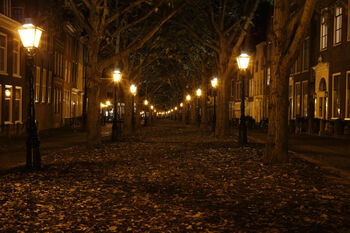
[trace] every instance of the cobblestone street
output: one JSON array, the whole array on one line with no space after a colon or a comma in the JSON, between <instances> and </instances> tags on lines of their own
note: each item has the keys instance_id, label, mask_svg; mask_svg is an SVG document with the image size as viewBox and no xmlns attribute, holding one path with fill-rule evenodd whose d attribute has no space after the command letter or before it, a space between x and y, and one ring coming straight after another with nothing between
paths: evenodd
<instances>
[{"instance_id":1,"label":"cobblestone street","mask_svg":"<svg viewBox=\"0 0 350 233\"><path fill-rule=\"evenodd\" d=\"M350 204L349 185L332 179L338 175L293 156L289 164L271 166L263 164L261 160L263 146L259 144L251 144L243 148L238 147L232 138L217 139L199 132L197 128L170 121L160 121L154 125L143 128L137 136L123 139L116 143L106 142L97 148L87 149L84 145L48 150L43 157L44 168L40 171L28 172L19 167L0 176L0 232L71 232L75 231L94 232L237 232L350 232Z\"/></svg>"}]
</instances>

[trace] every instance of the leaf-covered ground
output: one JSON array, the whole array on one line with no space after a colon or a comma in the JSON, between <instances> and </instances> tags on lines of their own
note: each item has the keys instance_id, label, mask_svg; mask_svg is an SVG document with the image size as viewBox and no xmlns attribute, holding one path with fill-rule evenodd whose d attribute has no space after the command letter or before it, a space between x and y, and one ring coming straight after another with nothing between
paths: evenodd
<instances>
[{"instance_id":1,"label":"leaf-covered ground","mask_svg":"<svg viewBox=\"0 0 350 233\"><path fill-rule=\"evenodd\" d=\"M255 144L240 149L234 142L232 138L216 139L200 133L194 128L164 122L143 129L139 136L125 139L116 143L106 142L98 148L88 149L82 146L71 147L46 153L43 158L44 166L43 170L30 172L20 169L14 170L0 177L0 232L73 232L77 231L90 232L258 232L350 232L350 201L349 186L335 181L329 178L332 174L326 170L294 157L289 164L272 166L263 164L261 160L262 146Z\"/></svg>"}]
</instances>

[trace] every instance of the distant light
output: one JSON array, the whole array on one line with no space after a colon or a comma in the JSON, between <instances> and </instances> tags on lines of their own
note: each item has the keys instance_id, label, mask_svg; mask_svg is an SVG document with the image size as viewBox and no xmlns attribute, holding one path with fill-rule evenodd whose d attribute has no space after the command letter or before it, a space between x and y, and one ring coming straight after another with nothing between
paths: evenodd
<instances>
[{"instance_id":1,"label":"distant light","mask_svg":"<svg viewBox=\"0 0 350 233\"><path fill-rule=\"evenodd\" d=\"M144 102L144 106L145 104L147 107L148 103L148 101L147 98Z\"/></svg>"},{"instance_id":2,"label":"distant light","mask_svg":"<svg viewBox=\"0 0 350 233\"><path fill-rule=\"evenodd\" d=\"M154 106L152 105L150 107L152 111L154 108Z\"/></svg>"},{"instance_id":3,"label":"distant light","mask_svg":"<svg viewBox=\"0 0 350 233\"><path fill-rule=\"evenodd\" d=\"M186 96L186 100L189 101L191 100L191 96L189 94Z\"/></svg>"},{"instance_id":4,"label":"distant light","mask_svg":"<svg viewBox=\"0 0 350 233\"><path fill-rule=\"evenodd\" d=\"M133 84L131 84L130 88L130 92L134 95L136 95L136 93L137 87Z\"/></svg>"},{"instance_id":5,"label":"distant light","mask_svg":"<svg viewBox=\"0 0 350 233\"><path fill-rule=\"evenodd\" d=\"M119 70L115 70L113 73L113 80L116 84L117 83L121 80L121 72Z\"/></svg>"},{"instance_id":6,"label":"distant light","mask_svg":"<svg viewBox=\"0 0 350 233\"><path fill-rule=\"evenodd\" d=\"M181 107L183 107L183 103L181 101L180 106Z\"/></svg>"},{"instance_id":7,"label":"distant light","mask_svg":"<svg viewBox=\"0 0 350 233\"><path fill-rule=\"evenodd\" d=\"M5 90L5 95L6 97L10 97L11 95L11 91L8 89Z\"/></svg>"},{"instance_id":8,"label":"distant light","mask_svg":"<svg viewBox=\"0 0 350 233\"><path fill-rule=\"evenodd\" d=\"M198 88L196 92L196 94L199 98L201 96L202 92L200 88Z\"/></svg>"},{"instance_id":9,"label":"distant light","mask_svg":"<svg viewBox=\"0 0 350 233\"><path fill-rule=\"evenodd\" d=\"M108 106L112 103L108 100L106 102L107 107Z\"/></svg>"},{"instance_id":10,"label":"distant light","mask_svg":"<svg viewBox=\"0 0 350 233\"><path fill-rule=\"evenodd\" d=\"M217 77L215 77L211 80L211 84L213 88L216 88L218 81Z\"/></svg>"},{"instance_id":11,"label":"distant light","mask_svg":"<svg viewBox=\"0 0 350 233\"><path fill-rule=\"evenodd\" d=\"M175 109L176 112L178 108L177 107L173 108Z\"/></svg>"}]
</instances>

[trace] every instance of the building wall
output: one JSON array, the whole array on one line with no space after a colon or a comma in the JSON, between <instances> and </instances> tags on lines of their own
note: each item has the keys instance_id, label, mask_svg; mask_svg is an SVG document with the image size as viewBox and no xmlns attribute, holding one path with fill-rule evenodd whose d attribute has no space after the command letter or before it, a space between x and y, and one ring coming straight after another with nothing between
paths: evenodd
<instances>
[{"instance_id":1,"label":"building wall","mask_svg":"<svg viewBox=\"0 0 350 233\"><path fill-rule=\"evenodd\" d=\"M23 122L26 116L25 109L25 101L24 97L26 94L26 82L24 72L24 62L23 52L20 46L20 39L17 32L17 28L21 25L18 22L8 17L10 11L2 9L2 13L0 13L0 127L2 132L4 127L12 127L17 124L23 125ZM8 15L1 14L7 12Z\"/></svg>"}]
</instances>

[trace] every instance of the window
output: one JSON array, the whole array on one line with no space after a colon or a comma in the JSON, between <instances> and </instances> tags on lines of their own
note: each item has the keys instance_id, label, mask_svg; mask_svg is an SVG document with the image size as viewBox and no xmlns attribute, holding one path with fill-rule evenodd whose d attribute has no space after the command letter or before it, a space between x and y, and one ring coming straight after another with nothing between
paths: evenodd
<instances>
[{"instance_id":1,"label":"window","mask_svg":"<svg viewBox=\"0 0 350 233\"><path fill-rule=\"evenodd\" d=\"M47 77L47 72L45 68L43 70L42 76L41 91L41 102L44 103L46 102L46 93Z\"/></svg>"},{"instance_id":2,"label":"window","mask_svg":"<svg viewBox=\"0 0 350 233\"><path fill-rule=\"evenodd\" d=\"M267 85L270 85L271 77L271 69L269 66L267 69Z\"/></svg>"},{"instance_id":3,"label":"window","mask_svg":"<svg viewBox=\"0 0 350 233\"><path fill-rule=\"evenodd\" d=\"M321 38L320 44L321 46L321 50L327 48L328 38L328 26L326 21L326 17L324 16L322 16L321 19L321 34L320 32Z\"/></svg>"},{"instance_id":4,"label":"window","mask_svg":"<svg viewBox=\"0 0 350 233\"><path fill-rule=\"evenodd\" d=\"M307 81L303 81L302 84L302 96L303 94L302 101L302 115L303 117L307 117L308 113L307 115L308 105L308 83Z\"/></svg>"},{"instance_id":5,"label":"window","mask_svg":"<svg viewBox=\"0 0 350 233\"><path fill-rule=\"evenodd\" d=\"M9 17L11 17L11 0L3 0L2 2L1 0L0 7L0 13L1 13Z\"/></svg>"},{"instance_id":6,"label":"window","mask_svg":"<svg viewBox=\"0 0 350 233\"><path fill-rule=\"evenodd\" d=\"M49 71L48 83L48 87L47 100L48 103L51 103L51 98L52 82L52 71Z\"/></svg>"},{"instance_id":7,"label":"window","mask_svg":"<svg viewBox=\"0 0 350 233\"><path fill-rule=\"evenodd\" d=\"M305 40L303 46L303 71L307 71L309 69L310 57L310 39L308 38L306 39Z\"/></svg>"},{"instance_id":8,"label":"window","mask_svg":"<svg viewBox=\"0 0 350 233\"><path fill-rule=\"evenodd\" d=\"M15 88L14 111L14 121L17 123L22 123L22 87L20 87L16 86Z\"/></svg>"},{"instance_id":9,"label":"window","mask_svg":"<svg viewBox=\"0 0 350 233\"><path fill-rule=\"evenodd\" d=\"M35 86L35 102L39 102L40 94L39 96L40 92L40 80L41 82L40 77L41 79L40 75L41 76L40 72L40 68L38 65L36 68Z\"/></svg>"},{"instance_id":10,"label":"window","mask_svg":"<svg viewBox=\"0 0 350 233\"><path fill-rule=\"evenodd\" d=\"M348 14L347 20L348 18L348 23L347 26L348 24L347 36L347 40L350 41L350 0L348 0L348 12L347 16Z\"/></svg>"},{"instance_id":11,"label":"window","mask_svg":"<svg viewBox=\"0 0 350 233\"><path fill-rule=\"evenodd\" d=\"M2 86L0 83L0 126L2 123Z\"/></svg>"},{"instance_id":12,"label":"window","mask_svg":"<svg viewBox=\"0 0 350 233\"><path fill-rule=\"evenodd\" d=\"M337 44L341 42L342 38L342 8L340 7L336 7L335 11L334 26L334 44Z\"/></svg>"},{"instance_id":13,"label":"window","mask_svg":"<svg viewBox=\"0 0 350 233\"><path fill-rule=\"evenodd\" d=\"M340 91L341 79L340 75L334 75L333 78L333 83L332 108L332 113L333 118L338 118L340 115Z\"/></svg>"},{"instance_id":14,"label":"window","mask_svg":"<svg viewBox=\"0 0 350 233\"><path fill-rule=\"evenodd\" d=\"M5 113L3 114L4 116L4 120L5 124L11 124L12 122L12 111L13 105L12 107L13 91L13 87L10 85L5 85L4 100L4 109Z\"/></svg>"},{"instance_id":15,"label":"window","mask_svg":"<svg viewBox=\"0 0 350 233\"><path fill-rule=\"evenodd\" d=\"M299 82L295 84L295 88L296 102L296 107L295 105L296 109L295 110L296 116L300 116L301 114L301 91L300 82Z\"/></svg>"},{"instance_id":16,"label":"window","mask_svg":"<svg viewBox=\"0 0 350 233\"><path fill-rule=\"evenodd\" d=\"M290 121L293 117L293 112L294 114L293 109L293 86L291 85L289 85L289 113L288 117Z\"/></svg>"},{"instance_id":17,"label":"window","mask_svg":"<svg viewBox=\"0 0 350 233\"><path fill-rule=\"evenodd\" d=\"M235 84L234 80L231 80L231 97L234 97L235 91Z\"/></svg>"},{"instance_id":18,"label":"window","mask_svg":"<svg viewBox=\"0 0 350 233\"><path fill-rule=\"evenodd\" d=\"M19 76L20 74L20 45L18 40L13 40L13 66L12 64L13 70L13 75L15 76Z\"/></svg>"},{"instance_id":19,"label":"window","mask_svg":"<svg viewBox=\"0 0 350 233\"><path fill-rule=\"evenodd\" d=\"M346 88L346 118L350 118L350 72L347 73Z\"/></svg>"},{"instance_id":20,"label":"window","mask_svg":"<svg viewBox=\"0 0 350 233\"><path fill-rule=\"evenodd\" d=\"M0 32L0 73L6 73L7 71L7 36L5 34L1 34Z\"/></svg>"}]
</instances>

